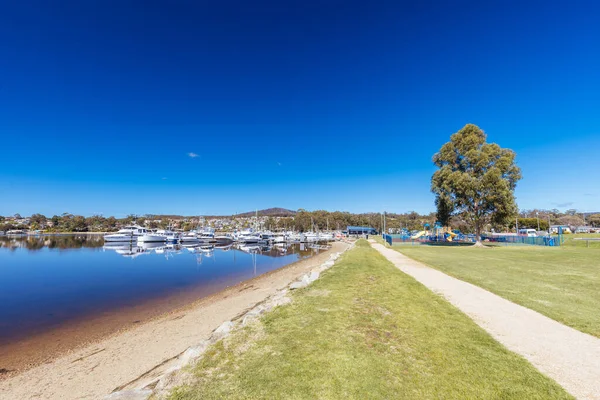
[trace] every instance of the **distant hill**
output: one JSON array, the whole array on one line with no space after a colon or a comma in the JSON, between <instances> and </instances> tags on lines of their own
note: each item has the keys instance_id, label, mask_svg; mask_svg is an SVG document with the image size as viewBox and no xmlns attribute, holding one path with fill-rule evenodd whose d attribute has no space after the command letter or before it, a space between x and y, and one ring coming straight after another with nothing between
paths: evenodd
<instances>
[{"instance_id":1,"label":"distant hill","mask_svg":"<svg viewBox=\"0 0 600 400\"><path fill-rule=\"evenodd\" d=\"M282 208L268 208L270 209L258 210L258 216L286 217L290 217L295 215L296 211L291 210ZM252 217L256 215L256 211L252 211L244 213L234 215L240 217Z\"/></svg>"}]
</instances>

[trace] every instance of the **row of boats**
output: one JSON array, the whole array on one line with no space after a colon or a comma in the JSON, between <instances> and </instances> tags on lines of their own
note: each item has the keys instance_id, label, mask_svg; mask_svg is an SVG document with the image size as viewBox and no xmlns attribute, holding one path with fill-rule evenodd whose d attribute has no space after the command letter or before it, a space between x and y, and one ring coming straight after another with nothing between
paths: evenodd
<instances>
[{"instance_id":1,"label":"row of boats","mask_svg":"<svg viewBox=\"0 0 600 400\"><path fill-rule=\"evenodd\" d=\"M249 243L302 243L325 242L341 239L342 233L326 232L306 232L302 233L292 232L283 232L275 233L268 231L256 231L251 228L246 229L227 234L217 235L213 228L204 228L187 232L180 232L167 229L162 229L154 230L134 225L124 227L115 233L103 235L105 242L123 242L156 243L197 244L214 244Z\"/></svg>"}]
</instances>

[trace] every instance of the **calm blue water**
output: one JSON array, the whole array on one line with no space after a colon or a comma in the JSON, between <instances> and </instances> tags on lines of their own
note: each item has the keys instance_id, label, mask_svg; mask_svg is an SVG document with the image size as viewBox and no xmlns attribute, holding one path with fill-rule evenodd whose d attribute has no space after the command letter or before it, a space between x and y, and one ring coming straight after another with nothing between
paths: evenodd
<instances>
[{"instance_id":1,"label":"calm blue water","mask_svg":"<svg viewBox=\"0 0 600 400\"><path fill-rule=\"evenodd\" d=\"M230 286L314 254L317 250L305 248L301 245L291 245L287 247L221 248L165 248L162 244L143 247L131 247L127 244L104 246L102 238L90 236L49 236L43 237L13 238L0 237L0 343L46 330L71 320L89 315L117 310L123 307L134 306L147 300L191 290L198 297L209 295Z\"/></svg>"}]
</instances>

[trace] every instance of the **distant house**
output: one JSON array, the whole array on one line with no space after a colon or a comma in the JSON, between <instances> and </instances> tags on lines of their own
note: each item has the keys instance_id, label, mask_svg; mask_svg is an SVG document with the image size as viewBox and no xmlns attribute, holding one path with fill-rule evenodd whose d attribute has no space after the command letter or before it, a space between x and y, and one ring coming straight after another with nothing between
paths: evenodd
<instances>
[{"instance_id":1,"label":"distant house","mask_svg":"<svg viewBox=\"0 0 600 400\"><path fill-rule=\"evenodd\" d=\"M556 234L560 233L559 232L559 228L562 228L563 233L571 233L571 230L569 226L567 225L551 225L550 228L550 232Z\"/></svg>"},{"instance_id":2,"label":"distant house","mask_svg":"<svg viewBox=\"0 0 600 400\"><path fill-rule=\"evenodd\" d=\"M595 231L595 228L594 228L590 226L576 226L574 232L577 233L590 233Z\"/></svg>"}]
</instances>

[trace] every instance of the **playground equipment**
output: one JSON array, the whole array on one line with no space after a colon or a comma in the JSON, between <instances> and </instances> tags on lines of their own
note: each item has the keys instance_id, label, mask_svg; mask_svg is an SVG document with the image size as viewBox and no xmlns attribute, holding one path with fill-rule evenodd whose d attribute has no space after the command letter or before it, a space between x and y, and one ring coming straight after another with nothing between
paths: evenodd
<instances>
[{"instance_id":1,"label":"playground equipment","mask_svg":"<svg viewBox=\"0 0 600 400\"><path fill-rule=\"evenodd\" d=\"M423 236L428 235L428 231L421 231L416 234L412 236L411 235L411 239L417 239Z\"/></svg>"},{"instance_id":2,"label":"playground equipment","mask_svg":"<svg viewBox=\"0 0 600 400\"><path fill-rule=\"evenodd\" d=\"M419 232L412 236L411 235L411 239L416 239L420 238L424 236L429 236L429 229L430 225L427 223L425 223L424 226L424 230Z\"/></svg>"},{"instance_id":3,"label":"playground equipment","mask_svg":"<svg viewBox=\"0 0 600 400\"><path fill-rule=\"evenodd\" d=\"M460 235L456 232L452 231L451 227L447 226L447 227L442 226L441 222L436 222L431 233L427 238L430 241L437 242L441 242L445 241L450 242L461 239Z\"/></svg>"},{"instance_id":4,"label":"playground equipment","mask_svg":"<svg viewBox=\"0 0 600 400\"><path fill-rule=\"evenodd\" d=\"M424 230L411 234L407 231L403 233L401 239L406 240L417 240L420 242L462 242L473 241L468 237L455 230L454 232L450 226L443 227L440 222L436 222L430 230L430 224L424 224Z\"/></svg>"},{"instance_id":5,"label":"playground equipment","mask_svg":"<svg viewBox=\"0 0 600 400\"><path fill-rule=\"evenodd\" d=\"M450 230L450 228L448 227L446 232L445 233L445 239L449 242L453 241L453 240L459 235Z\"/></svg>"}]
</instances>

